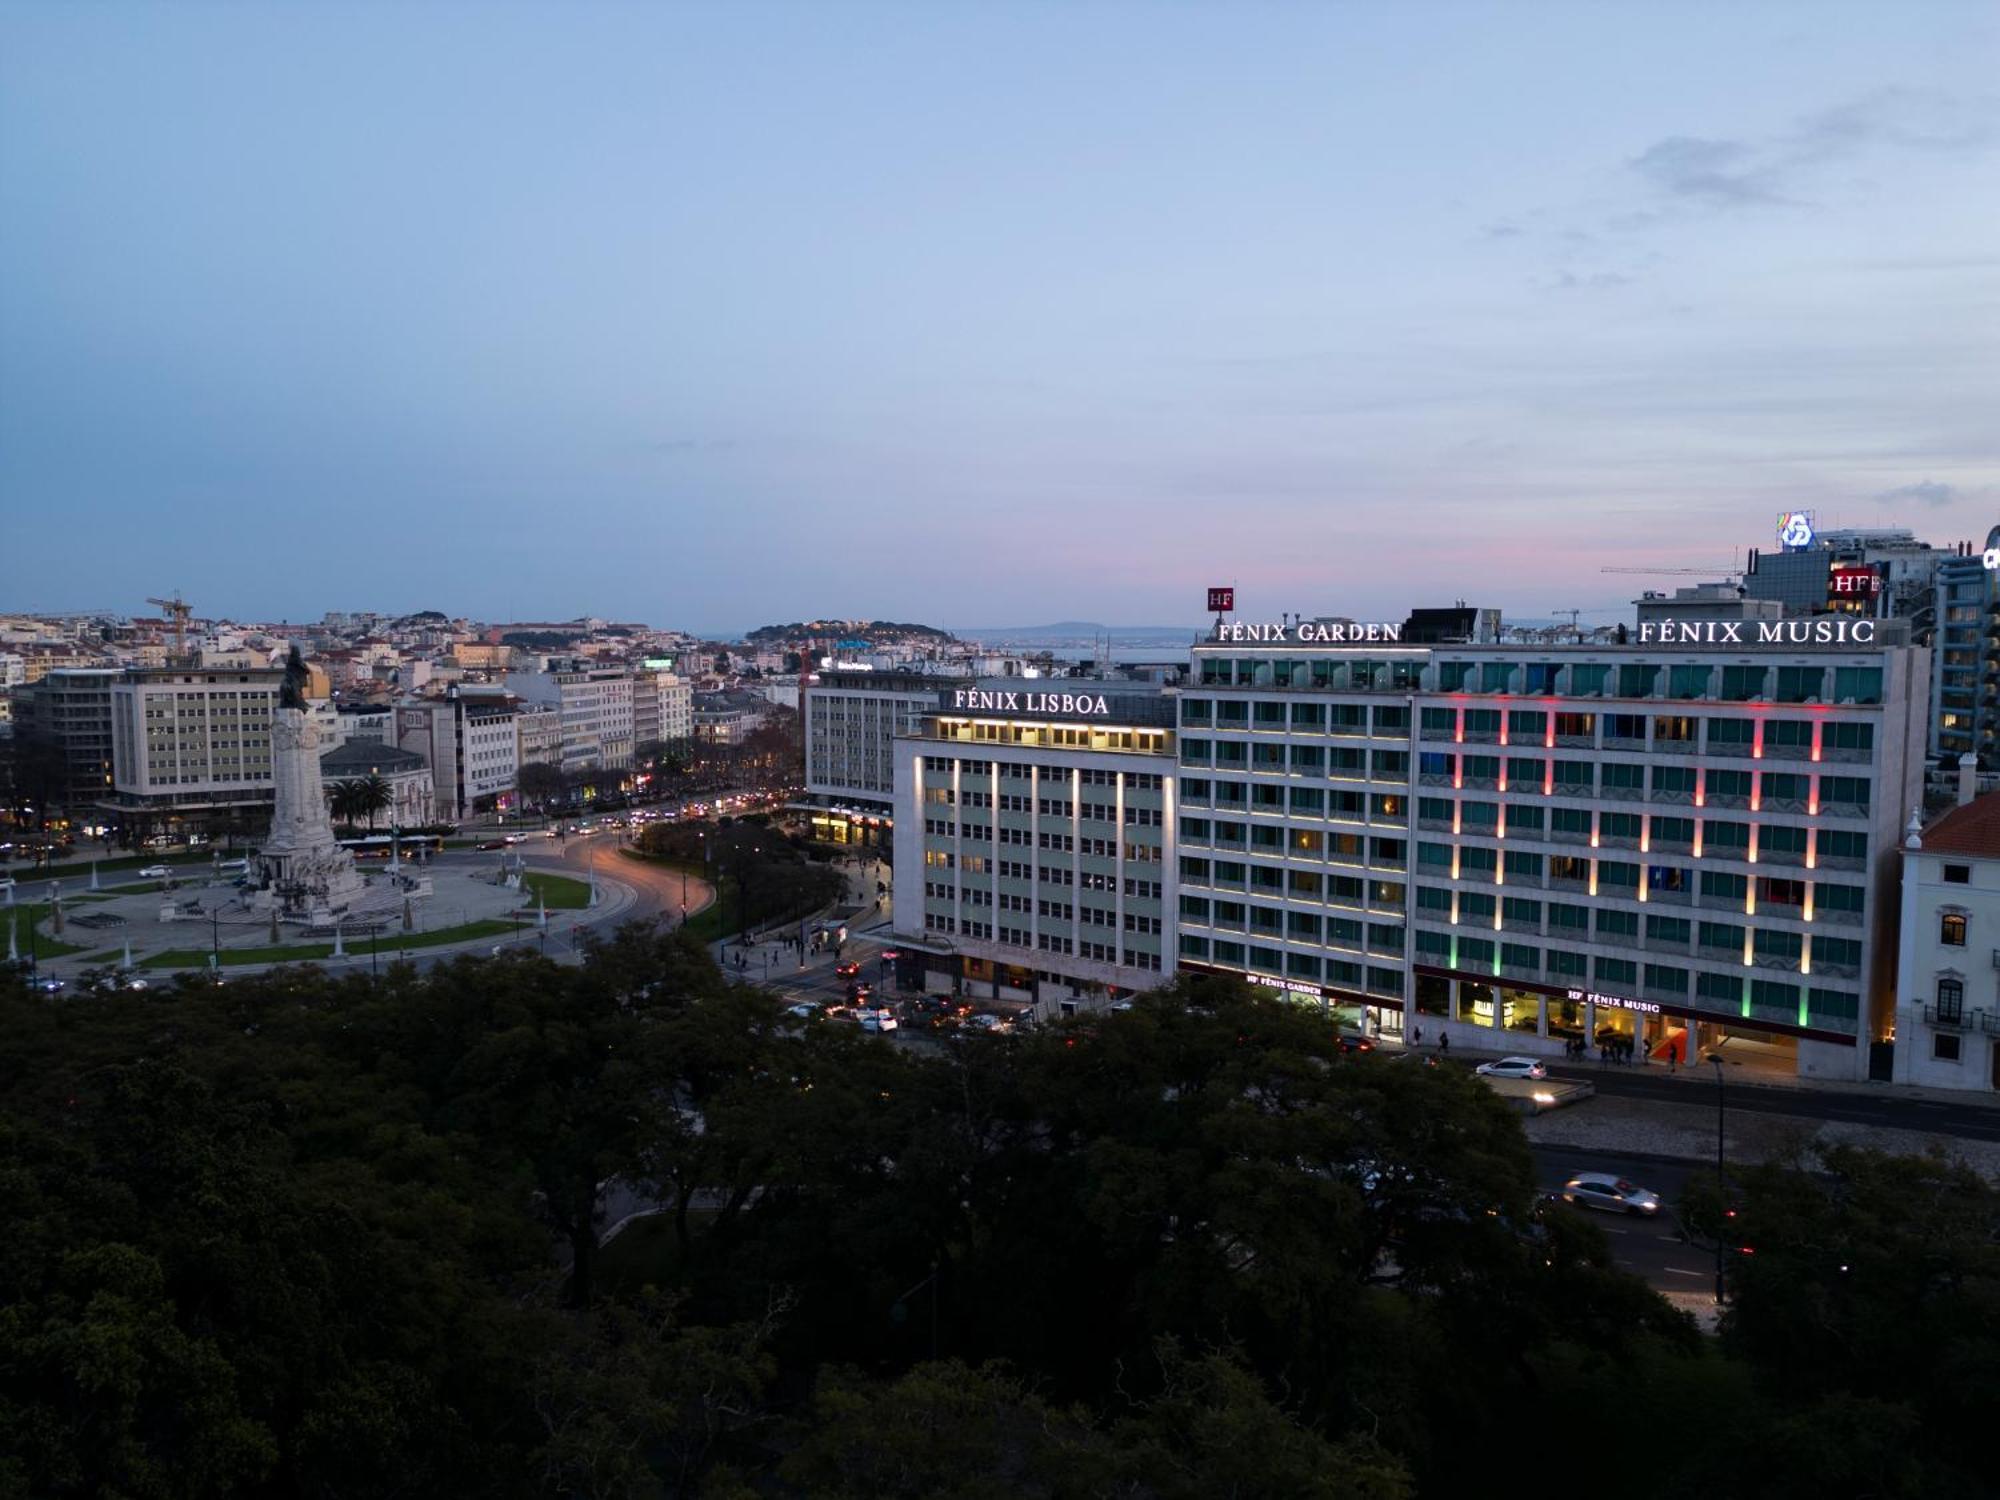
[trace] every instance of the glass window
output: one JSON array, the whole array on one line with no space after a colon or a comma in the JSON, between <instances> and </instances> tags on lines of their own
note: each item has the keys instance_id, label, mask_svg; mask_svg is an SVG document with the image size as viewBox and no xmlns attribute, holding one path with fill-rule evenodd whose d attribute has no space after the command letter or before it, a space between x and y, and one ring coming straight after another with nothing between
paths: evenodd
<instances>
[{"instance_id":1,"label":"glass window","mask_svg":"<svg viewBox=\"0 0 2000 1500\"><path fill-rule=\"evenodd\" d=\"M1954 913L1941 914L1939 930L1939 940L1941 944L1949 946L1965 946L1967 942L1968 920L1965 915Z\"/></svg>"},{"instance_id":2,"label":"glass window","mask_svg":"<svg viewBox=\"0 0 2000 1500\"><path fill-rule=\"evenodd\" d=\"M1820 700L1824 687L1825 671L1824 667L1780 666L1777 670L1777 701L1787 703L1801 703Z\"/></svg>"},{"instance_id":3,"label":"glass window","mask_svg":"<svg viewBox=\"0 0 2000 1500\"><path fill-rule=\"evenodd\" d=\"M1726 701L1749 701L1766 695L1767 667L1760 665L1724 665L1722 672L1721 698Z\"/></svg>"}]
</instances>

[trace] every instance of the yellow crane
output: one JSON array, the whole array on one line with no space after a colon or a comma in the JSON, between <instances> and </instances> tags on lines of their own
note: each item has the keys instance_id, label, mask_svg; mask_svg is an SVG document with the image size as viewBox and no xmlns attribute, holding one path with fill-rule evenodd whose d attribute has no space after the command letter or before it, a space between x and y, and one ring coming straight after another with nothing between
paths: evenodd
<instances>
[{"instance_id":1,"label":"yellow crane","mask_svg":"<svg viewBox=\"0 0 2000 1500\"><path fill-rule=\"evenodd\" d=\"M159 607L173 622L176 657L185 657L187 628L193 607L182 598L180 591L176 590L171 598L149 597L145 602Z\"/></svg>"}]
</instances>

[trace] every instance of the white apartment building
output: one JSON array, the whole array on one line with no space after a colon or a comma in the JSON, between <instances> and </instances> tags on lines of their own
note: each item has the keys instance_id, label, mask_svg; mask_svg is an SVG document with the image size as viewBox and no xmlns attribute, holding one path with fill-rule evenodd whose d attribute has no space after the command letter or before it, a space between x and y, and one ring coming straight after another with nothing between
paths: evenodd
<instances>
[{"instance_id":1,"label":"white apartment building","mask_svg":"<svg viewBox=\"0 0 2000 1500\"><path fill-rule=\"evenodd\" d=\"M669 669L642 668L633 672L633 737L635 746L655 742L673 745L685 744L693 738L693 693L691 684Z\"/></svg>"},{"instance_id":2,"label":"white apartment building","mask_svg":"<svg viewBox=\"0 0 2000 1500\"><path fill-rule=\"evenodd\" d=\"M2000 1089L2000 792L1973 799L1969 798L1928 828L1908 834L1903 857L1898 1006L1896 1018L1895 1080L1930 1087L1988 1091ZM1961 773L1970 780L1971 765Z\"/></svg>"},{"instance_id":3,"label":"white apartment building","mask_svg":"<svg viewBox=\"0 0 2000 1500\"><path fill-rule=\"evenodd\" d=\"M522 704L517 706L514 716L517 768L533 764L560 765L562 758L562 722L559 710L553 705Z\"/></svg>"},{"instance_id":4,"label":"white apartment building","mask_svg":"<svg viewBox=\"0 0 2000 1500\"><path fill-rule=\"evenodd\" d=\"M518 741L511 701L499 693L466 693L454 687L442 698L400 704L394 709L395 744L422 756L429 767L433 785L432 798L438 817L450 820L491 809L513 792L518 764Z\"/></svg>"},{"instance_id":5,"label":"white apartment building","mask_svg":"<svg viewBox=\"0 0 2000 1500\"><path fill-rule=\"evenodd\" d=\"M506 689L528 703L555 707L560 715L561 733L560 763L565 771L630 768L633 756L633 681L623 668L572 666L543 673L510 672Z\"/></svg>"}]
</instances>

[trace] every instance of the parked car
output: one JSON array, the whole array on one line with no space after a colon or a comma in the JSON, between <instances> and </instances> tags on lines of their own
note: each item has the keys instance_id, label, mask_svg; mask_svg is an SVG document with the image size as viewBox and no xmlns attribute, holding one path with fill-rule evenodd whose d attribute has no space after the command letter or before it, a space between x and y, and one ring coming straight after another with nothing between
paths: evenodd
<instances>
[{"instance_id":1,"label":"parked car","mask_svg":"<svg viewBox=\"0 0 2000 1500\"><path fill-rule=\"evenodd\" d=\"M1527 1056L1510 1056L1478 1065L1474 1072L1491 1077L1538 1080L1547 1077L1546 1065L1539 1059Z\"/></svg>"},{"instance_id":2,"label":"parked car","mask_svg":"<svg viewBox=\"0 0 2000 1500\"><path fill-rule=\"evenodd\" d=\"M141 868L138 872L139 876L144 879L163 879L169 877L170 869L164 865L156 864Z\"/></svg>"},{"instance_id":3,"label":"parked car","mask_svg":"<svg viewBox=\"0 0 2000 1500\"><path fill-rule=\"evenodd\" d=\"M1576 1206L1647 1216L1659 1214L1663 1204L1656 1193L1620 1177L1599 1173L1582 1173L1571 1178L1563 1187L1561 1196L1565 1202Z\"/></svg>"}]
</instances>

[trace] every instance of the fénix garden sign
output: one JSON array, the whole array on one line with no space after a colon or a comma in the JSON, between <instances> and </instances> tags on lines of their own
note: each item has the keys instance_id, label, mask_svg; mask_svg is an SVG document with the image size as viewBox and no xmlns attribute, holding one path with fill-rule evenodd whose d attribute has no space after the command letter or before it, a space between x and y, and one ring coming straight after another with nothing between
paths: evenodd
<instances>
[{"instance_id":1,"label":"f\u00e9nix garden sign","mask_svg":"<svg viewBox=\"0 0 2000 1500\"><path fill-rule=\"evenodd\" d=\"M1877 642L1877 620L1822 616L1772 621L1647 622L1637 626L1637 644L1680 645L1766 645L1789 646L1828 644L1866 646Z\"/></svg>"},{"instance_id":2,"label":"f\u00e9nix garden sign","mask_svg":"<svg viewBox=\"0 0 2000 1500\"><path fill-rule=\"evenodd\" d=\"M1333 644L1394 643L1401 640L1402 623L1371 622L1363 623L1347 622L1280 624L1241 622L1218 623L1213 639L1220 642L1324 643Z\"/></svg>"},{"instance_id":3,"label":"f\u00e9nix garden sign","mask_svg":"<svg viewBox=\"0 0 2000 1500\"><path fill-rule=\"evenodd\" d=\"M1110 711L1105 696L1082 693L957 689L953 695L953 709L965 711L1040 714L1107 715Z\"/></svg>"}]
</instances>

